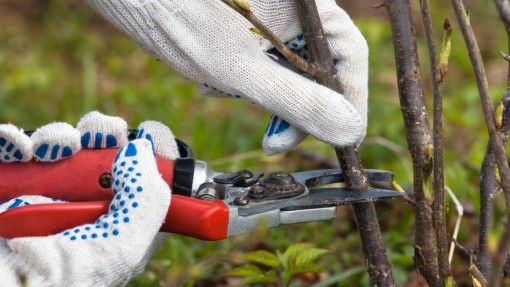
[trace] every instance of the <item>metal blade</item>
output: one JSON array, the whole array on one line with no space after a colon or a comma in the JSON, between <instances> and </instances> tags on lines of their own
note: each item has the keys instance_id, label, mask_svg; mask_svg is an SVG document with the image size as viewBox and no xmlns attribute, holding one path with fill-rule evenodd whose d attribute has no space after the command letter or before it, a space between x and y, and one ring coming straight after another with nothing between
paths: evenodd
<instances>
[{"instance_id":1,"label":"metal blade","mask_svg":"<svg viewBox=\"0 0 510 287\"><path fill-rule=\"evenodd\" d=\"M356 203L371 202L382 200L392 199L405 196L406 193L389 190L371 188L364 190L350 190L346 188L321 188L317 189L310 189L309 200L299 205L282 208L282 211L287 211L308 209L312 209L344 205Z\"/></svg>"}]
</instances>

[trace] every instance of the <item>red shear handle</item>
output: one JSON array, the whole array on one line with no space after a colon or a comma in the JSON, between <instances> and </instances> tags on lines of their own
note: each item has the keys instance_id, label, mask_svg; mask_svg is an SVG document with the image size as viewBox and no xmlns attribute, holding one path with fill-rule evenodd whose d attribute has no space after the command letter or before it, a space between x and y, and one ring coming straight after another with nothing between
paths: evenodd
<instances>
[{"instance_id":1,"label":"red shear handle","mask_svg":"<svg viewBox=\"0 0 510 287\"><path fill-rule=\"evenodd\" d=\"M0 203L24 195L41 195L53 198L69 201L86 201L111 200L113 196L111 188L101 186L100 181L106 179L111 173L112 164L119 149L84 149L71 157L63 160L51 163L45 163L33 161L26 163L22 163L0 164ZM164 180L171 186L173 181L173 173L174 161L157 157L157 162L158 168Z\"/></svg>"},{"instance_id":2,"label":"red shear handle","mask_svg":"<svg viewBox=\"0 0 510 287\"><path fill-rule=\"evenodd\" d=\"M41 204L17 207L6 211L0 214L0 237L7 238L34 236L45 236L55 234L61 231L84 224L91 223L103 214L108 213L109 201L92 201L90 202L82 202ZM210 201L203 201L178 195L174 195L164 223L161 227L161 231L180 234L204 240L219 240L227 238L228 234L229 210L222 200Z\"/></svg>"}]
</instances>

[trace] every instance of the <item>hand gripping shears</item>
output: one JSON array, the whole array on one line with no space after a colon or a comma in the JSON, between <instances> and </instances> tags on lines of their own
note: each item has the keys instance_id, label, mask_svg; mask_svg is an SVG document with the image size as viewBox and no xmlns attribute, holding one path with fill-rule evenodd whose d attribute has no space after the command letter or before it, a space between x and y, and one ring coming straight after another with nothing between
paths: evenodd
<instances>
[{"instance_id":1,"label":"hand gripping shears","mask_svg":"<svg viewBox=\"0 0 510 287\"><path fill-rule=\"evenodd\" d=\"M341 170L315 170L292 173L276 172L264 177L262 173L243 170L233 173L222 173L211 170L205 161L194 160L192 150L181 141L177 140L181 157L175 160L157 158L158 168L163 178L170 186L173 194L171 204L161 231L180 234L204 240L219 240L233 236L252 232L262 224L269 228L280 225L334 219L336 215L336 208L340 205L396 198L406 194L391 190L370 188L363 190L351 190L344 188L319 188L325 185L344 181ZM108 208L113 195L111 188L111 166L118 149L84 149L71 157L57 162L49 163L36 162L4 164L0 166L0 202L4 202L23 195L40 195L67 201L66 203L35 204L13 208L0 214L0 237L8 238L51 235L72 227L95 221L99 216L108 212ZM364 170L369 182L392 182L394 173L379 170Z\"/></svg>"}]
</instances>

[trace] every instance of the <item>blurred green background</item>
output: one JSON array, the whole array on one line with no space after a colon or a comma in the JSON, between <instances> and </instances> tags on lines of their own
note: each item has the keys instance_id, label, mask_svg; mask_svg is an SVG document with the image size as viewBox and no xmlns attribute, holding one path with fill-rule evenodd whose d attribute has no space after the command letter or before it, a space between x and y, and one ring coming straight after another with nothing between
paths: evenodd
<instances>
[{"instance_id":1,"label":"blurred green background","mask_svg":"<svg viewBox=\"0 0 510 287\"><path fill-rule=\"evenodd\" d=\"M176 136L189 144L199 159L207 160L215 170L232 171L245 168L267 172L279 170L292 171L336 166L333 149L310 138L292 151L282 155L266 157L261 150L261 140L270 115L253 104L240 100L207 98L198 94L195 85L139 49L132 40L123 35L92 11L83 1L71 0L5 0L0 3L0 122L9 122L29 130L53 121L65 121L74 124L87 112L95 110L125 118L132 128L147 119L158 120L170 126ZM239 252L261 249L282 251L296 242L307 242L335 251L321 260L321 264L328 272L294 281L296 286L310 286L325 278L341 278L334 282L340 286L367 286L368 280L363 268L363 258L353 216L349 207L340 207L336 221L293 225L217 242L205 242L175 235L157 252L145 273L131 282L129 286L175 286L180 284L202 286L236 286L240 282L221 275L238 262ZM443 19L449 17L453 26L452 47L449 69L444 85L445 97L444 103L445 163L446 183L456 194L466 210L458 240L467 247L475 248L477 243L478 187L478 172L487 141L487 134L480 108L477 90L464 44L448 2L435 0L430 2L438 47L441 43ZM379 1L344 1L338 1L351 15L367 39L370 49L370 86L368 134L360 150L365 167L392 170L400 184L408 188L412 179L411 167L398 100L391 33L384 8L372 9ZM398 283L413 286L423 283L413 269L413 210L409 205L398 200L377 204L381 227ZM507 39L492 1L465 1L472 11L471 21L482 51L494 101L500 100L506 86L507 63L498 56L499 50L507 51ZM415 20L428 104L431 105L429 65L416 1L412 1L416 14ZM457 254L454 258L454 274L460 282L468 282L466 257ZM448 225L451 233L456 215L456 209L448 197L450 205ZM496 228L492 235L493 240L500 229Z\"/></svg>"}]
</instances>

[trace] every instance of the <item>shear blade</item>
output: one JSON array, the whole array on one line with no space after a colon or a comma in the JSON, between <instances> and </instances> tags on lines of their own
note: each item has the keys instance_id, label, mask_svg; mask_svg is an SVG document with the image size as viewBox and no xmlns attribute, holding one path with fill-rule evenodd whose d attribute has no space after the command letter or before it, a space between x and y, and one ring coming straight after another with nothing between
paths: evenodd
<instances>
[{"instance_id":1,"label":"shear blade","mask_svg":"<svg viewBox=\"0 0 510 287\"><path fill-rule=\"evenodd\" d=\"M370 188L363 190L350 190L346 188L319 188L310 190L310 199L300 205L292 206L283 208L282 211L288 211L320 208L352 204L357 203L371 202L396 198L403 197L406 193L382 189Z\"/></svg>"}]
</instances>

